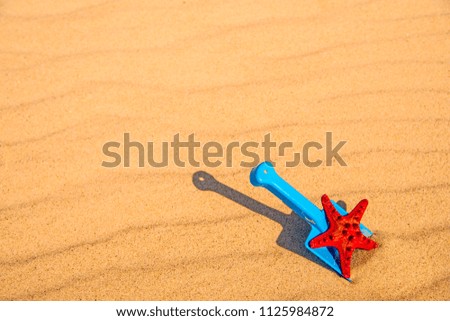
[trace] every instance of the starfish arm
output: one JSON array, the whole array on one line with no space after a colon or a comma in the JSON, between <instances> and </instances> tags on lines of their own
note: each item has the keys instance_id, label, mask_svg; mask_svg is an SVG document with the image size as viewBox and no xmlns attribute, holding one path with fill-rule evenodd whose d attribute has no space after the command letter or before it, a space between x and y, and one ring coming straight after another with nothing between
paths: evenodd
<instances>
[{"instance_id":1,"label":"starfish arm","mask_svg":"<svg viewBox=\"0 0 450 321\"><path fill-rule=\"evenodd\" d=\"M321 199L322 204L323 208L324 211L330 224L331 225L335 226L337 221L341 219L341 216L337 211L326 194L324 194Z\"/></svg>"},{"instance_id":2,"label":"starfish arm","mask_svg":"<svg viewBox=\"0 0 450 321\"><path fill-rule=\"evenodd\" d=\"M314 238L310 241L310 247L313 248L318 248L328 246L335 246L335 242L333 241L333 237L330 233L324 232L326 233L321 234Z\"/></svg>"},{"instance_id":3,"label":"starfish arm","mask_svg":"<svg viewBox=\"0 0 450 321\"><path fill-rule=\"evenodd\" d=\"M348 215L348 216L353 218L353 219L359 223L368 205L368 200L366 199L364 199L360 201L356 206Z\"/></svg>"},{"instance_id":4,"label":"starfish arm","mask_svg":"<svg viewBox=\"0 0 450 321\"><path fill-rule=\"evenodd\" d=\"M371 239L364 236L362 236L362 237L354 242L354 247L360 249L367 250L371 250L378 247L378 244L374 241Z\"/></svg>"},{"instance_id":5,"label":"starfish arm","mask_svg":"<svg viewBox=\"0 0 450 321\"><path fill-rule=\"evenodd\" d=\"M352 255L354 251L354 249L353 248L349 248L343 249L345 248L339 248L340 263L342 275L346 278L350 278L350 270Z\"/></svg>"}]
</instances>

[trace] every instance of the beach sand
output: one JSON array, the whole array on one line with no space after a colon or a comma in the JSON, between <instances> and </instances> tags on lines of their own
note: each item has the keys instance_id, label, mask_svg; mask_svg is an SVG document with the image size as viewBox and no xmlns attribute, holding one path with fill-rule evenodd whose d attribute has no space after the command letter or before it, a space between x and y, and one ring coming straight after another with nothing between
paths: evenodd
<instances>
[{"instance_id":1,"label":"beach sand","mask_svg":"<svg viewBox=\"0 0 450 321\"><path fill-rule=\"evenodd\" d=\"M200 1L44 1L0 0L0 300L449 300L449 211L446 204L449 194L449 75L448 70L450 3L445 1ZM332 132L334 142L347 141L340 153L347 165L285 167L285 157L274 157L279 174L319 206L322 193L345 202L350 211L364 197L370 202L362 222L372 230L380 247L372 251L355 251L352 267L352 284L319 264L306 251L303 245L308 226L278 199L265 190L251 186L248 169L238 165L242 157L235 153L233 167L177 166L138 168L135 157L131 167L104 168L102 146L109 141L123 142L124 132L140 143L170 141L177 132L183 140L193 133L199 142L260 142L268 132L277 143L290 141L298 148L308 141L325 142L326 132ZM311 153L311 158L324 157L320 151ZM202 184L198 183L199 174L209 178Z\"/></svg>"}]
</instances>

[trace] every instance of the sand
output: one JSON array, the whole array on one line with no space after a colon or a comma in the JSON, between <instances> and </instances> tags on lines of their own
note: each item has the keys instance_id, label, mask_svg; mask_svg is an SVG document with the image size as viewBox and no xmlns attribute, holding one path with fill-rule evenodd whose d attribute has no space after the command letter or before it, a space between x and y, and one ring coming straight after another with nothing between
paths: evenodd
<instances>
[{"instance_id":1,"label":"sand","mask_svg":"<svg viewBox=\"0 0 450 321\"><path fill-rule=\"evenodd\" d=\"M0 299L11 300L449 300L449 212L446 204L449 196L449 86L448 68L450 7L447 1L187 1L44 1L4 0L0 2ZM356 251L352 265L352 284L315 262L302 245L308 227L272 194L249 183L249 168L218 166L155 167L103 168L102 145L109 141L122 141L126 131L137 141L170 141L177 132L184 139L193 132L200 142L261 141L267 132L278 142L292 141L296 147L310 141L324 142L326 132L332 132L334 139L348 141L340 153L349 166L282 167L282 156L276 171L319 206L322 193L345 202L350 210L364 197L370 201L362 223L371 228L380 247L371 252ZM208 190L200 190L195 179L201 170L209 175Z\"/></svg>"}]
</instances>

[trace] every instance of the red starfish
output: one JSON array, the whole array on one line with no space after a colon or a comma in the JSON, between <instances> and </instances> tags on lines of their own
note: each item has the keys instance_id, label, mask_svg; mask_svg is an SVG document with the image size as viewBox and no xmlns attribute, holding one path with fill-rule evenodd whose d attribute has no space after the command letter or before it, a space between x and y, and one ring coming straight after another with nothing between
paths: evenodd
<instances>
[{"instance_id":1,"label":"red starfish","mask_svg":"<svg viewBox=\"0 0 450 321\"><path fill-rule=\"evenodd\" d=\"M374 241L364 236L360 230L360 221L366 209L368 202L366 199L360 201L357 205L348 215L344 216L340 215L330 201L329 197L325 194L321 199L322 205L329 223L329 227L327 231L316 237L310 241L311 248L318 248L326 246L330 246L334 247L338 250L340 258L340 264L342 275L346 278L350 278L350 267L352 255L355 249L359 249L370 250L375 248L379 245Z\"/></svg>"}]
</instances>

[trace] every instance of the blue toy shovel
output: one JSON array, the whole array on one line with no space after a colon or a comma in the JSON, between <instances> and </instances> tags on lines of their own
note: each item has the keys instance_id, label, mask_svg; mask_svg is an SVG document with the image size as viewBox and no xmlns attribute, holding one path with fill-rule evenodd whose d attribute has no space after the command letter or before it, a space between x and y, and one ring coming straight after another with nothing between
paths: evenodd
<instances>
[{"instance_id":1,"label":"blue toy shovel","mask_svg":"<svg viewBox=\"0 0 450 321\"><path fill-rule=\"evenodd\" d=\"M282 201L298 215L311 225L311 230L305 242L305 247L341 276L344 276L339 263L339 253L335 248L328 246L313 248L310 245L310 241L328 230L329 224L325 213L295 189L277 174L272 164L268 162L265 162L260 164L251 171L250 180L253 186L261 186L267 189ZM346 216L348 213L334 201L330 201L341 216ZM366 237L370 237L373 233L362 224L359 227L361 233Z\"/></svg>"}]
</instances>

